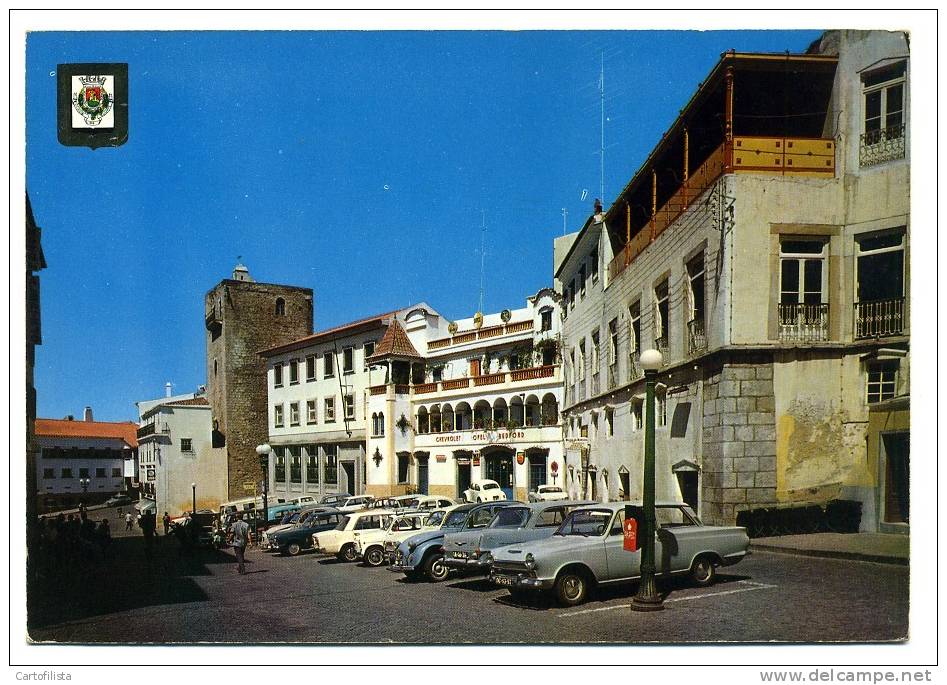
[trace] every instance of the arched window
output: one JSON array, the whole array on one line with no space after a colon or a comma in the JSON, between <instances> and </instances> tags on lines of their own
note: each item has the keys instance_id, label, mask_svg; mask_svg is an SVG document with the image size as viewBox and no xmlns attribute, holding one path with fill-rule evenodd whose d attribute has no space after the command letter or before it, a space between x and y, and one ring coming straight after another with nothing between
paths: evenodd
<instances>
[{"instance_id":1,"label":"arched window","mask_svg":"<svg viewBox=\"0 0 947 685\"><path fill-rule=\"evenodd\" d=\"M378 412L378 423L377 436L384 436L385 426L385 420L383 412Z\"/></svg>"},{"instance_id":2,"label":"arched window","mask_svg":"<svg viewBox=\"0 0 947 685\"><path fill-rule=\"evenodd\" d=\"M277 298L275 304L275 314L278 316L285 316L285 300L282 298Z\"/></svg>"}]
</instances>

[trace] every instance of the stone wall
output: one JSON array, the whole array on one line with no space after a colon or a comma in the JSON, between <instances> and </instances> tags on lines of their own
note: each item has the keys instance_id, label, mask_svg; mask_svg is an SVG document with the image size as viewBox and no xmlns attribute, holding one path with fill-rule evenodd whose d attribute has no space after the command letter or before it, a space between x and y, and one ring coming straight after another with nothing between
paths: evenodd
<instances>
[{"instance_id":1,"label":"stone wall","mask_svg":"<svg viewBox=\"0 0 947 685\"><path fill-rule=\"evenodd\" d=\"M228 480L228 496L233 499L250 495L245 486L260 480L263 474L254 448L268 439L266 362L258 353L264 349L293 341L312 333L312 289L244 281L224 280L205 296L205 312L209 312L219 301L222 328L216 339L211 331L207 330L207 394L213 410L213 418L226 441ZM285 315L276 315L276 298L283 298L285 302Z\"/></svg>"},{"instance_id":2,"label":"stone wall","mask_svg":"<svg viewBox=\"0 0 947 685\"><path fill-rule=\"evenodd\" d=\"M702 513L707 523L733 525L738 511L776 504L776 470L775 407L771 361L745 359L738 362L726 362L711 371L705 381L703 411Z\"/></svg>"}]
</instances>

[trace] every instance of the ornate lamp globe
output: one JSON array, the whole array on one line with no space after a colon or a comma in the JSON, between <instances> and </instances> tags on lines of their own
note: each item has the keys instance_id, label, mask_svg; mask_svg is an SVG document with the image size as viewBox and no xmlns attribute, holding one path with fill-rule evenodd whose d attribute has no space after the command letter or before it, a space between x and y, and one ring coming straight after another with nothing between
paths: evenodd
<instances>
[{"instance_id":1,"label":"ornate lamp globe","mask_svg":"<svg viewBox=\"0 0 947 685\"><path fill-rule=\"evenodd\" d=\"M642 352L639 363L644 371L656 371L660 369L663 364L663 356L657 349L649 349Z\"/></svg>"}]
</instances>

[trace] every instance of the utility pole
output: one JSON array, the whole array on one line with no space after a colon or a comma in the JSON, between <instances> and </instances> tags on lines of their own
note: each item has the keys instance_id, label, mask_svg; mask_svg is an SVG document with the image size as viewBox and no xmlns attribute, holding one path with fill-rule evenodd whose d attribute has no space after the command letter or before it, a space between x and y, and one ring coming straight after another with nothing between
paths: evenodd
<instances>
[{"instance_id":1,"label":"utility pole","mask_svg":"<svg viewBox=\"0 0 947 685\"><path fill-rule=\"evenodd\" d=\"M485 253L485 210L481 209L482 216L481 235L481 248L480 252L481 260L480 287L479 303L478 312L483 312L484 286Z\"/></svg>"},{"instance_id":2,"label":"utility pole","mask_svg":"<svg viewBox=\"0 0 947 685\"><path fill-rule=\"evenodd\" d=\"M605 102L605 54L603 49L601 56L600 87L600 114L601 118L600 127L600 192L599 196L604 204L605 202Z\"/></svg>"},{"instance_id":3,"label":"utility pole","mask_svg":"<svg viewBox=\"0 0 947 685\"><path fill-rule=\"evenodd\" d=\"M568 212L566 208L562 208L561 213L562 211L563 221L563 235L565 236L567 232L567 218Z\"/></svg>"}]
</instances>

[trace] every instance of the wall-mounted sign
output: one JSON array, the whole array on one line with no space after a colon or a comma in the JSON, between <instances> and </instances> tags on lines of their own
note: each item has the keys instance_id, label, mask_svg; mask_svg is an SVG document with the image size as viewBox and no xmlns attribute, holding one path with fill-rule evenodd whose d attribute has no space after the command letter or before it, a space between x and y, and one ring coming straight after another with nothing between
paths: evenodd
<instances>
[{"instance_id":1,"label":"wall-mounted sign","mask_svg":"<svg viewBox=\"0 0 947 685\"><path fill-rule=\"evenodd\" d=\"M446 455L435 455L435 458L436 462L441 463L446 462Z\"/></svg>"},{"instance_id":2,"label":"wall-mounted sign","mask_svg":"<svg viewBox=\"0 0 947 685\"><path fill-rule=\"evenodd\" d=\"M522 452L518 452L516 455L516 461L518 465L523 465L525 462L525 454Z\"/></svg>"},{"instance_id":3,"label":"wall-mounted sign","mask_svg":"<svg viewBox=\"0 0 947 685\"><path fill-rule=\"evenodd\" d=\"M471 462L471 459L467 457L458 457L456 460L457 465L460 466L469 466Z\"/></svg>"},{"instance_id":4,"label":"wall-mounted sign","mask_svg":"<svg viewBox=\"0 0 947 685\"><path fill-rule=\"evenodd\" d=\"M480 460L479 456L475 457L473 459L472 465L475 466L480 466Z\"/></svg>"},{"instance_id":5,"label":"wall-mounted sign","mask_svg":"<svg viewBox=\"0 0 947 685\"><path fill-rule=\"evenodd\" d=\"M58 138L61 144L69 146L86 146L93 149L107 146L116 147L124 144L128 137L128 63L74 63L57 65L57 118Z\"/></svg>"},{"instance_id":6,"label":"wall-mounted sign","mask_svg":"<svg viewBox=\"0 0 947 685\"><path fill-rule=\"evenodd\" d=\"M146 476L148 481L155 481L156 479L156 469L152 468L148 468L150 469L147 469Z\"/></svg>"},{"instance_id":7,"label":"wall-mounted sign","mask_svg":"<svg viewBox=\"0 0 947 685\"><path fill-rule=\"evenodd\" d=\"M559 466L557 462L556 461L552 461L550 465L550 468L553 473L557 473L559 468Z\"/></svg>"},{"instance_id":8,"label":"wall-mounted sign","mask_svg":"<svg viewBox=\"0 0 947 685\"><path fill-rule=\"evenodd\" d=\"M244 483L242 487L244 492L252 493L256 493L256 487L255 483Z\"/></svg>"}]
</instances>

